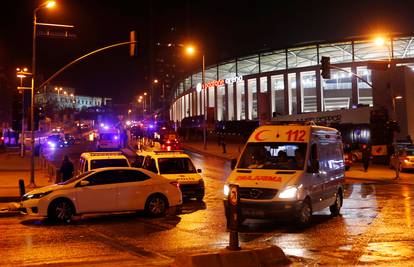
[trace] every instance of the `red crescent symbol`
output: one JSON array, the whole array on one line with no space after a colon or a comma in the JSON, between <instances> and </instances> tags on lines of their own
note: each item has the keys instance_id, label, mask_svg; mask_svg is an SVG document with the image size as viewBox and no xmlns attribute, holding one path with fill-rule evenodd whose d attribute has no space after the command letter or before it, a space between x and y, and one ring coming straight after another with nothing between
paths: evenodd
<instances>
[{"instance_id":1,"label":"red crescent symbol","mask_svg":"<svg viewBox=\"0 0 414 267\"><path fill-rule=\"evenodd\" d=\"M260 139L260 134L264 132L268 131L270 130L263 130L258 132L257 132L255 136L254 137L257 141L261 141L266 140L261 138Z\"/></svg>"}]
</instances>

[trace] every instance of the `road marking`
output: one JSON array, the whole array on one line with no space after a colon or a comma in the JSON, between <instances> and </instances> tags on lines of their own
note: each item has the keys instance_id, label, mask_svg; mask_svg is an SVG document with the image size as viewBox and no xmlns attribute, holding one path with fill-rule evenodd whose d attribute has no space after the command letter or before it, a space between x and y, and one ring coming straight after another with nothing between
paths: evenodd
<instances>
[{"instance_id":1,"label":"road marking","mask_svg":"<svg viewBox=\"0 0 414 267\"><path fill-rule=\"evenodd\" d=\"M86 226L79 226L83 228L84 228L96 236L103 243L111 246L117 249L122 251L126 251L133 255L146 258L159 258L164 259L171 260L171 258L160 253L152 251L146 250L146 249L142 247L138 247L134 245L126 243L125 241L121 241L116 238L111 237L101 232Z\"/></svg>"}]
</instances>

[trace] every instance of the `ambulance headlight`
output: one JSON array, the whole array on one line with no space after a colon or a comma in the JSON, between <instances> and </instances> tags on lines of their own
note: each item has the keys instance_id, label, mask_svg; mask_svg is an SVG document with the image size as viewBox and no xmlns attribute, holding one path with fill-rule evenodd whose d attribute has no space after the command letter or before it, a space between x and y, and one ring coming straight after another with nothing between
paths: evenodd
<instances>
[{"instance_id":1,"label":"ambulance headlight","mask_svg":"<svg viewBox=\"0 0 414 267\"><path fill-rule=\"evenodd\" d=\"M290 198L296 198L298 189L295 187L289 187L283 190L279 193L279 198L285 199Z\"/></svg>"},{"instance_id":2,"label":"ambulance headlight","mask_svg":"<svg viewBox=\"0 0 414 267\"><path fill-rule=\"evenodd\" d=\"M223 190L224 195L227 196L228 196L230 189L229 185L225 184Z\"/></svg>"}]
</instances>

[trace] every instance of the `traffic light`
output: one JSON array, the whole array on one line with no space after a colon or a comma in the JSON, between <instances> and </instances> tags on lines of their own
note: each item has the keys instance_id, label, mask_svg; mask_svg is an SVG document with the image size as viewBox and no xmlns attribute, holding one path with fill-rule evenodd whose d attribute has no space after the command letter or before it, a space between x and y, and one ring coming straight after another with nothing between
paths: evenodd
<instances>
[{"instance_id":1,"label":"traffic light","mask_svg":"<svg viewBox=\"0 0 414 267\"><path fill-rule=\"evenodd\" d=\"M34 112L34 128L35 130L39 130L39 123L40 121L45 119L45 115L44 111L42 107L35 107Z\"/></svg>"},{"instance_id":2,"label":"traffic light","mask_svg":"<svg viewBox=\"0 0 414 267\"><path fill-rule=\"evenodd\" d=\"M321 76L325 79L329 79L331 78L330 73L330 57L322 56L321 61L321 69L322 71Z\"/></svg>"},{"instance_id":3,"label":"traffic light","mask_svg":"<svg viewBox=\"0 0 414 267\"><path fill-rule=\"evenodd\" d=\"M131 57L136 56L137 56L137 52L136 37L136 32L134 31L130 31L130 55Z\"/></svg>"}]
</instances>

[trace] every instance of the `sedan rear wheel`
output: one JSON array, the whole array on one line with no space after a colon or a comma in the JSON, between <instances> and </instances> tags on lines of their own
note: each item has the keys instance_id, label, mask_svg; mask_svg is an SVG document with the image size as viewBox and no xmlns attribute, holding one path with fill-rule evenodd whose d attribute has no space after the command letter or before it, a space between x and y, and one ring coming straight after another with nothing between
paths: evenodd
<instances>
[{"instance_id":1,"label":"sedan rear wheel","mask_svg":"<svg viewBox=\"0 0 414 267\"><path fill-rule=\"evenodd\" d=\"M150 216L154 217L158 217L162 216L166 213L167 205L168 207L167 201L164 196L158 195L153 195L155 196L151 196L147 201L146 206L146 211Z\"/></svg>"}]
</instances>

